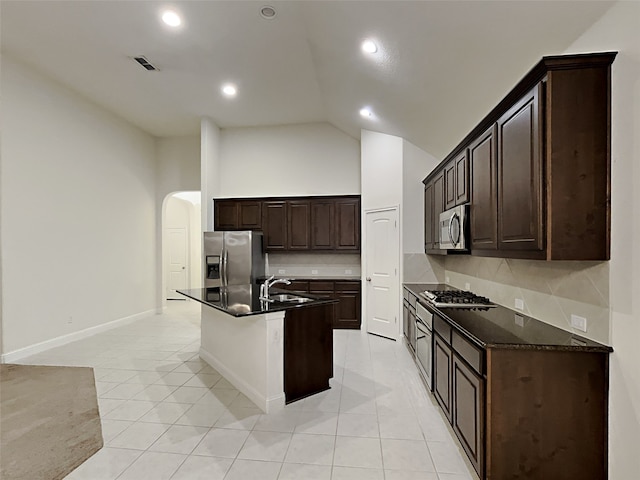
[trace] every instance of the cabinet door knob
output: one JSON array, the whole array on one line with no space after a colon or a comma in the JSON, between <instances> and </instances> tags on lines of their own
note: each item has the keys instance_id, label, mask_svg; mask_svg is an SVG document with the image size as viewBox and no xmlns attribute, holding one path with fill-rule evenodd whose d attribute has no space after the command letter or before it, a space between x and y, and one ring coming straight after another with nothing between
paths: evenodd
<instances>
[{"instance_id":1,"label":"cabinet door knob","mask_svg":"<svg viewBox=\"0 0 640 480\"><path fill-rule=\"evenodd\" d=\"M371 282L371 277L366 277L366 281L369 282Z\"/></svg>"}]
</instances>

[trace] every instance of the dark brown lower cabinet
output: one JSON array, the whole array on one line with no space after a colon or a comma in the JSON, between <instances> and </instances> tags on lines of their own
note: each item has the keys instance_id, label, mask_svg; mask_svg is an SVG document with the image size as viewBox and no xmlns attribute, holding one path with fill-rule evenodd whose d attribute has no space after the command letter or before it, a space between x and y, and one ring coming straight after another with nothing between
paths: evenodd
<instances>
[{"instance_id":1,"label":"dark brown lower cabinet","mask_svg":"<svg viewBox=\"0 0 640 480\"><path fill-rule=\"evenodd\" d=\"M607 353L569 350L523 349L488 349L487 353L486 432L486 478L495 479L508 478L570 480L580 479L607 480L608 358Z\"/></svg>"},{"instance_id":2,"label":"dark brown lower cabinet","mask_svg":"<svg viewBox=\"0 0 640 480\"><path fill-rule=\"evenodd\" d=\"M455 353L453 359L452 382L452 425L468 457L477 472L482 472L484 442L483 434L484 424L484 382L481 376L468 367Z\"/></svg>"},{"instance_id":3,"label":"dark brown lower cabinet","mask_svg":"<svg viewBox=\"0 0 640 480\"><path fill-rule=\"evenodd\" d=\"M506 479L607 480L608 351L583 349L579 347L520 345L483 348L473 342L461 331L436 314L434 318L434 394L470 461L481 479L501 480Z\"/></svg>"},{"instance_id":4,"label":"dark brown lower cabinet","mask_svg":"<svg viewBox=\"0 0 640 480\"><path fill-rule=\"evenodd\" d=\"M434 360L433 385L435 397L447 418L451 421L452 417L452 401L451 376L452 354L451 348L447 345L439 335L434 335Z\"/></svg>"},{"instance_id":5,"label":"dark brown lower cabinet","mask_svg":"<svg viewBox=\"0 0 640 480\"><path fill-rule=\"evenodd\" d=\"M312 307L295 308L286 311L284 322L284 382L285 402L289 403L306 397L330 388L329 380L333 375L333 346L332 317L333 305L329 304Z\"/></svg>"},{"instance_id":6,"label":"dark brown lower cabinet","mask_svg":"<svg viewBox=\"0 0 640 480\"><path fill-rule=\"evenodd\" d=\"M340 329L360 329L361 325L361 286L360 281L352 280L345 281L323 280L293 280L290 285L281 286L287 290L300 293L308 293L322 297L337 299L339 301L333 306L332 317L332 322L333 328Z\"/></svg>"},{"instance_id":7,"label":"dark brown lower cabinet","mask_svg":"<svg viewBox=\"0 0 640 480\"><path fill-rule=\"evenodd\" d=\"M340 282L336 281L334 284L334 293L332 297L339 301L335 306L335 312L333 324L333 328L344 329L360 329L361 323L361 295L360 282L352 281L347 282L345 281Z\"/></svg>"}]
</instances>

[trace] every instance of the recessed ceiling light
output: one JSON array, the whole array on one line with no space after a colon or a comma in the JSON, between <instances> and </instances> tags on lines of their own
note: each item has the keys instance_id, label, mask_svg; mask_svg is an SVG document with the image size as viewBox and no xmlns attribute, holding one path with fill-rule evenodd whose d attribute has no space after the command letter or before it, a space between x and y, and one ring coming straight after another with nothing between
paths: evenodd
<instances>
[{"instance_id":1,"label":"recessed ceiling light","mask_svg":"<svg viewBox=\"0 0 640 480\"><path fill-rule=\"evenodd\" d=\"M362 117L367 118L371 118L373 114L373 112L367 107L361 108L359 112Z\"/></svg>"},{"instance_id":2,"label":"recessed ceiling light","mask_svg":"<svg viewBox=\"0 0 640 480\"><path fill-rule=\"evenodd\" d=\"M269 5L264 5L266 6L262 6L260 10L260 14L263 18L268 19L273 19L276 15L276 11L274 7Z\"/></svg>"},{"instance_id":3,"label":"recessed ceiling light","mask_svg":"<svg viewBox=\"0 0 640 480\"><path fill-rule=\"evenodd\" d=\"M376 53L378 49L376 44L371 40L365 40L362 44L362 49L364 52L372 54L372 53Z\"/></svg>"},{"instance_id":4,"label":"recessed ceiling light","mask_svg":"<svg viewBox=\"0 0 640 480\"><path fill-rule=\"evenodd\" d=\"M237 89L235 85L231 84L227 84L223 85L222 90L223 94L228 97L234 97L237 93Z\"/></svg>"},{"instance_id":5,"label":"recessed ceiling light","mask_svg":"<svg viewBox=\"0 0 640 480\"><path fill-rule=\"evenodd\" d=\"M176 27L180 25L181 24L181 20L180 16L174 11L168 10L162 14L162 19L164 23L172 27Z\"/></svg>"}]
</instances>

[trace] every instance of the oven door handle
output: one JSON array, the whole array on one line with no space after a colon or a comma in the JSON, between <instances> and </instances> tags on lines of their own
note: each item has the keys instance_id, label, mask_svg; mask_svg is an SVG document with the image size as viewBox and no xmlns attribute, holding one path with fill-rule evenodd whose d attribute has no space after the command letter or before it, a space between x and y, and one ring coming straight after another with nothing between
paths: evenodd
<instances>
[{"instance_id":1,"label":"oven door handle","mask_svg":"<svg viewBox=\"0 0 640 480\"><path fill-rule=\"evenodd\" d=\"M425 334L425 336L430 332L428 328L424 322L418 317L416 317L416 326L417 330ZM422 337L417 337L420 338L424 338L424 336Z\"/></svg>"}]
</instances>

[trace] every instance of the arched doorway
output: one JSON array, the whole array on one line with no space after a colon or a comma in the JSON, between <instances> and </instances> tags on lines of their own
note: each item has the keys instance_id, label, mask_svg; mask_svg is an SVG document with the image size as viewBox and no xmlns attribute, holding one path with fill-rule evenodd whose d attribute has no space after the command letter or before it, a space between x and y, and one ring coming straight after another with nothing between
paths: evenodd
<instances>
[{"instance_id":1,"label":"arched doorway","mask_svg":"<svg viewBox=\"0 0 640 480\"><path fill-rule=\"evenodd\" d=\"M200 192L189 191L191 192L175 192L166 196L164 203L162 225L162 241L163 249L162 273L162 294L163 304L168 300L185 300L185 297L174 292L179 289L199 288L202 282L201 277L201 215Z\"/></svg>"}]
</instances>

